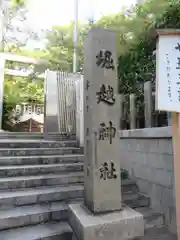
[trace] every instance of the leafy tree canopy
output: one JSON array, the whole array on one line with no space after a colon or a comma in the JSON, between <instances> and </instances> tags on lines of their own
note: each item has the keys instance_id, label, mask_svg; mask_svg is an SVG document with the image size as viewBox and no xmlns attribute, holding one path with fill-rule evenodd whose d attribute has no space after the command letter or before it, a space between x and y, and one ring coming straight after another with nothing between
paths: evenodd
<instances>
[{"instance_id":1,"label":"leafy tree canopy","mask_svg":"<svg viewBox=\"0 0 180 240\"><path fill-rule=\"evenodd\" d=\"M118 14L110 15L102 17L99 21L95 22L90 20L88 24L79 24L79 42L77 47L79 59L78 66L78 71L83 71L83 63L84 41L89 29L93 27L97 27L114 29L117 33L118 67L119 92L126 94L127 93L136 93L137 95L141 95L144 82L149 81L155 82L155 58L156 42L157 38L156 31L157 28L180 28L180 0L148 0L144 3L124 10ZM73 57L74 45L73 41L74 27L74 22L69 25L64 27L56 26L46 32L46 44L43 51L37 50L33 52L22 49L21 46L27 44L18 41L10 46L11 51L30 56L41 57L49 60L50 64L49 69L56 70L72 71L73 65ZM24 79L18 79L13 78L8 80L6 86L6 101L10 102L16 99L20 101L23 99L27 100L26 96L30 94L36 100L40 102L43 97L42 84L33 83L29 80L28 84ZM25 1L21 0L19 1L15 0L13 1L19 10L15 12L18 15L25 7ZM10 90L12 84L17 91ZM29 36L34 36L31 31L28 31ZM21 21L24 25L25 20ZM25 89L25 84L27 88ZM37 92L37 94L32 93Z\"/></svg>"},{"instance_id":2,"label":"leafy tree canopy","mask_svg":"<svg viewBox=\"0 0 180 240\"><path fill-rule=\"evenodd\" d=\"M144 3L124 10L118 14L110 15L102 17L98 22L89 22L89 24L83 25L79 25L79 43L77 48L79 56L79 70L83 70L83 50L84 40L90 27L98 27L114 29L117 33L118 66L119 91L123 93L134 93L141 94L143 83L147 81L155 81L155 56L154 52L156 49L156 42L157 38L156 33L156 28L180 28L180 0L155 0L149 0ZM64 27L54 27L51 32L47 33L47 43L46 47L47 55L53 69L60 69L72 71L73 59L73 50L74 46L73 41L73 22L71 25Z\"/></svg>"}]
</instances>

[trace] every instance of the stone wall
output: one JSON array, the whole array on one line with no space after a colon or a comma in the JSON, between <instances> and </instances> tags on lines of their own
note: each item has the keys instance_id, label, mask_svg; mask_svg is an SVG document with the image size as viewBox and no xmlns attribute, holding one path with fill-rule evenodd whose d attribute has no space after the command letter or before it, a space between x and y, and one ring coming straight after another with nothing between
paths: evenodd
<instances>
[{"instance_id":1,"label":"stone wall","mask_svg":"<svg viewBox=\"0 0 180 240\"><path fill-rule=\"evenodd\" d=\"M155 128L132 130L128 130L120 131L120 155L121 167L129 171L130 176L135 179L138 185L140 192L147 194L151 200L151 204L152 208L165 213L165 219L166 223L169 227L172 232L176 232L175 202L174 179L173 159L172 142L172 136L171 127L166 127L162 128Z\"/></svg>"}]
</instances>

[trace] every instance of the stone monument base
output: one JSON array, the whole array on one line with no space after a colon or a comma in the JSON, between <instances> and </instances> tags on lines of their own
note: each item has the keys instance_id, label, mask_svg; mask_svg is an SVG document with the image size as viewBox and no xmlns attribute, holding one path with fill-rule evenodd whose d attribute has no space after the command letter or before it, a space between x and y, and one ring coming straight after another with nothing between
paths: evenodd
<instances>
[{"instance_id":1,"label":"stone monument base","mask_svg":"<svg viewBox=\"0 0 180 240\"><path fill-rule=\"evenodd\" d=\"M77 240L126 240L135 239L139 237L144 236L144 222L143 215L124 205L122 210L103 214L99 214L95 215L88 210L81 202L77 204L73 204L69 205L70 214L69 215L69 222L75 235Z\"/></svg>"}]
</instances>

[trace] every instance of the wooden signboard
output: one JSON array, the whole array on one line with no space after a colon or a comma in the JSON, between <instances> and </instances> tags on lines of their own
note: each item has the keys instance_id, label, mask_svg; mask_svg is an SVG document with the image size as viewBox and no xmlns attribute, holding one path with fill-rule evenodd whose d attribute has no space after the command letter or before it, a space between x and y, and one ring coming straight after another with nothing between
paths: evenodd
<instances>
[{"instance_id":1,"label":"wooden signboard","mask_svg":"<svg viewBox=\"0 0 180 240\"><path fill-rule=\"evenodd\" d=\"M156 106L157 110L164 111L172 112L172 118L173 140L174 166L175 181L176 197L176 207L177 229L178 239L180 240L180 30L174 29L165 29L157 31L159 36L157 47L157 52L156 50L157 57L156 64L157 62L156 71Z\"/></svg>"}]
</instances>

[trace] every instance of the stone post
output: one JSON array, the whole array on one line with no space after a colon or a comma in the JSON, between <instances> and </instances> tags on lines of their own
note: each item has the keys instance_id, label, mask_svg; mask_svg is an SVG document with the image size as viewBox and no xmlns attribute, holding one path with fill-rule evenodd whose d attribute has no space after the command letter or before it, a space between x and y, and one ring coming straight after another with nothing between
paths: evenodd
<instances>
[{"instance_id":1,"label":"stone post","mask_svg":"<svg viewBox=\"0 0 180 240\"><path fill-rule=\"evenodd\" d=\"M116 36L114 32L101 30L93 30L87 39L85 50L85 59L88 59L84 66L84 75L85 109L85 127L84 132L86 133L85 150L85 171L85 204L94 212L103 212L121 209L120 168L119 149L119 139L118 132L119 128L120 110L118 91L116 52Z\"/></svg>"},{"instance_id":2,"label":"stone post","mask_svg":"<svg viewBox=\"0 0 180 240\"><path fill-rule=\"evenodd\" d=\"M136 98L135 94L130 94L130 128L132 129L136 129Z\"/></svg>"},{"instance_id":3,"label":"stone post","mask_svg":"<svg viewBox=\"0 0 180 240\"><path fill-rule=\"evenodd\" d=\"M3 112L3 108L4 92L4 74L5 60L2 58L0 58L0 130L2 130L2 122Z\"/></svg>"},{"instance_id":4,"label":"stone post","mask_svg":"<svg viewBox=\"0 0 180 240\"><path fill-rule=\"evenodd\" d=\"M152 83L149 81L144 84L144 97L145 113L145 127L147 128L151 128L152 126L152 101L153 103L152 98Z\"/></svg>"},{"instance_id":5,"label":"stone post","mask_svg":"<svg viewBox=\"0 0 180 240\"><path fill-rule=\"evenodd\" d=\"M125 240L144 235L144 225L142 215L127 207L122 208L121 197L121 190L119 148L119 138L118 134L120 114L120 105L117 91L118 91L116 52L116 34L112 31L92 28L89 33L85 43L84 82L84 129L85 161L84 165L85 183L84 205L78 204L73 204L69 206L70 212L70 217L69 222L78 240Z\"/></svg>"},{"instance_id":6,"label":"stone post","mask_svg":"<svg viewBox=\"0 0 180 240\"><path fill-rule=\"evenodd\" d=\"M76 82L76 137L79 147L84 147L84 111L83 113L84 107L83 109L84 101L84 86L83 82L84 80L82 75L79 75Z\"/></svg>"},{"instance_id":7,"label":"stone post","mask_svg":"<svg viewBox=\"0 0 180 240\"><path fill-rule=\"evenodd\" d=\"M59 130L58 121L58 108L57 93L58 95L57 88L57 73L52 71L46 71L45 86L45 114L44 125L44 129L45 139L47 134L48 136L48 132L56 132L56 134Z\"/></svg>"},{"instance_id":8,"label":"stone post","mask_svg":"<svg viewBox=\"0 0 180 240\"><path fill-rule=\"evenodd\" d=\"M119 95L119 99L120 103L119 101L120 107L120 118L119 129L122 130L122 122L123 118L124 108L123 109L124 105L123 107L124 101L124 95L122 94Z\"/></svg>"}]
</instances>

